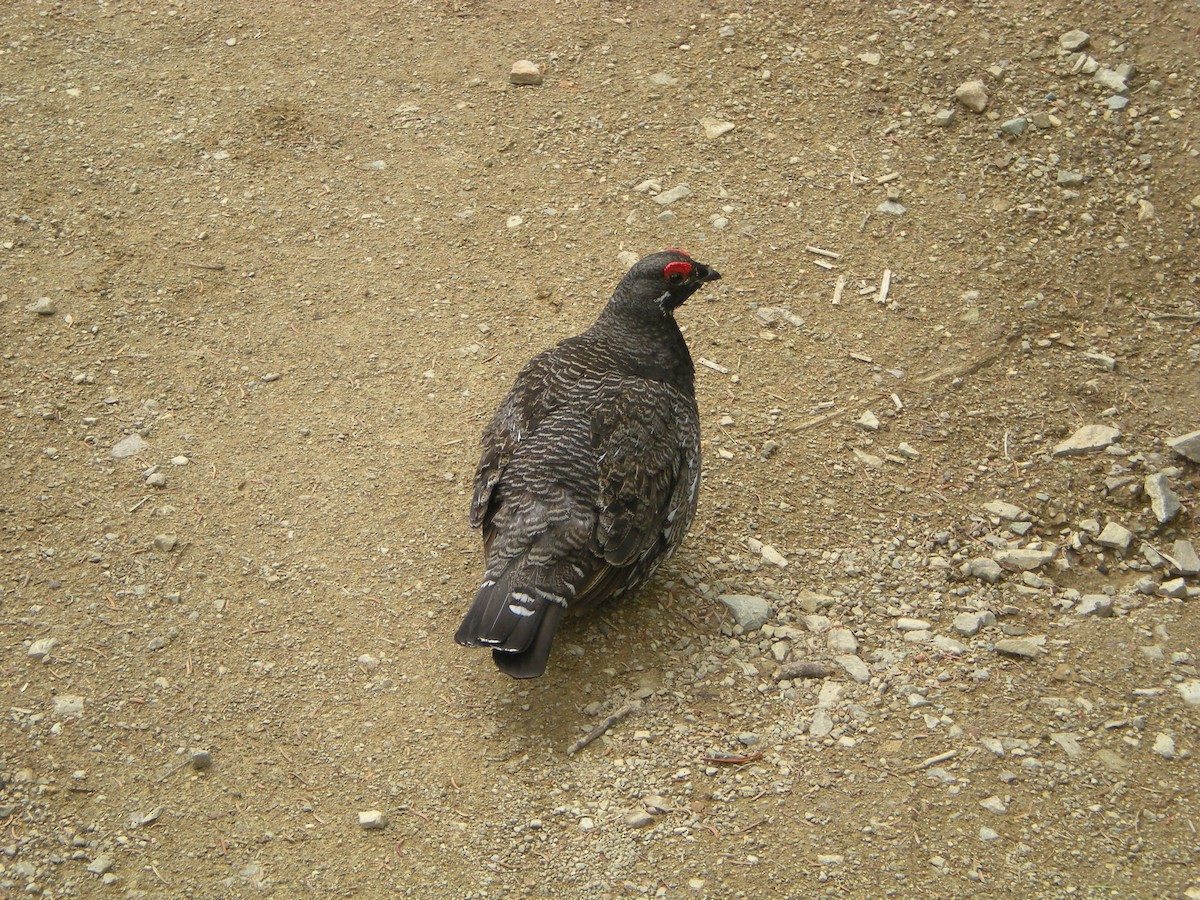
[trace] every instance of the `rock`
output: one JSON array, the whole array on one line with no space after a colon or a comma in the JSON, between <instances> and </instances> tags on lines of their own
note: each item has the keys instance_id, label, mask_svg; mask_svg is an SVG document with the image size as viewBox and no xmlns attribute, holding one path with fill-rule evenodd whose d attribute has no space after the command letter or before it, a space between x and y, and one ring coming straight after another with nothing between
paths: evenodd
<instances>
[{"instance_id":1,"label":"rock","mask_svg":"<svg viewBox=\"0 0 1200 900\"><path fill-rule=\"evenodd\" d=\"M723 594L717 598L728 607L736 622L746 633L757 630L768 621L772 613L772 609L768 601L760 597L750 595L730 594Z\"/></svg>"},{"instance_id":2,"label":"rock","mask_svg":"<svg viewBox=\"0 0 1200 900\"><path fill-rule=\"evenodd\" d=\"M657 72L648 76L647 80L653 85L660 87L664 87L677 84L678 79L664 72Z\"/></svg>"},{"instance_id":3,"label":"rock","mask_svg":"<svg viewBox=\"0 0 1200 900\"><path fill-rule=\"evenodd\" d=\"M878 431L880 427L880 422L876 416L868 409L854 422L855 426L863 430L873 432Z\"/></svg>"},{"instance_id":4,"label":"rock","mask_svg":"<svg viewBox=\"0 0 1200 900\"><path fill-rule=\"evenodd\" d=\"M1194 462L1200 463L1200 429L1187 434L1167 439L1167 445L1172 451ZM1200 210L1200 202L1194 205ZM1199 194L1195 200L1200 201Z\"/></svg>"},{"instance_id":5,"label":"rock","mask_svg":"<svg viewBox=\"0 0 1200 900\"><path fill-rule=\"evenodd\" d=\"M1062 49L1068 52L1075 52L1083 49L1090 41L1090 36L1088 33L1078 29L1074 29L1060 35L1059 42Z\"/></svg>"},{"instance_id":6,"label":"rock","mask_svg":"<svg viewBox=\"0 0 1200 900\"><path fill-rule=\"evenodd\" d=\"M906 212L906 207L902 204L895 200L889 199L881 203L876 207L876 211L882 214L897 216L903 216Z\"/></svg>"},{"instance_id":7,"label":"rock","mask_svg":"<svg viewBox=\"0 0 1200 900\"><path fill-rule=\"evenodd\" d=\"M960 85L955 92L956 99L963 105L974 112L981 113L986 109L989 99L984 83L978 80L970 80Z\"/></svg>"},{"instance_id":8,"label":"rock","mask_svg":"<svg viewBox=\"0 0 1200 900\"><path fill-rule=\"evenodd\" d=\"M767 544L763 544L759 551L763 559L767 562L780 568L786 568L788 565L788 560L772 546Z\"/></svg>"},{"instance_id":9,"label":"rock","mask_svg":"<svg viewBox=\"0 0 1200 900\"><path fill-rule=\"evenodd\" d=\"M512 66L509 77L510 83L515 85L530 86L542 85L544 79L541 68L533 62L528 60L517 60Z\"/></svg>"},{"instance_id":10,"label":"rock","mask_svg":"<svg viewBox=\"0 0 1200 900\"><path fill-rule=\"evenodd\" d=\"M1094 616L1102 618L1111 616L1113 611L1113 602L1111 597L1103 594L1087 594L1081 598L1075 608L1075 612L1081 616Z\"/></svg>"},{"instance_id":11,"label":"rock","mask_svg":"<svg viewBox=\"0 0 1200 900\"><path fill-rule=\"evenodd\" d=\"M1123 556L1128 550L1134 536L1130 531L1118 523L1109 521L1099 535L1094 538L1095 542L1102 546L1118 550Z\"/></svg>"},{"instance_id":12,"label":"rock","mask_svg":"<svg viewBox=\"0 0 1200 900\"><path fill-rule=\"evenodd\" d=\"M831 628L826 637L828 646L831 652L838 654L853 654L857 652L859 645L858 641L854 634L847 628Z\"/></svg>"},{"instance_id":13,"label":"rock","mask_svg":"<svg viewBox=\"0 0 1200 900\"><path fill-rule=\"evenodd\" d=\"M929 622L920 619L904 617L900 617L894 620L893 624L896 629L903 632L909 632L929 630L932 626Z\"/></svg>"},{"instance_id":14,"label":"rock","mask_svg":"<svg viewBox=\"0 0 1200 900\"><path fill-rule=\"evenodd\" d=\"M1096 760L1103 766L1110 771L1118 774L1127 773L1130 769L1130 763L1114 751L1107 749L1102 749L1096 753Z\"/></svg>"},{"instance_id":15,"label":"rock","mask_svg":"<svg viewBox=\"0 0 1200 900\"><path fill-rule=\"evenodd\" d=\"M998 840L1000 836L998 832L986 826L982 826L979 830L979 840L987 842Z\"/></svg>"},{"instance_id":16,"label":"rock","mask_svg":"<svg viewBox=\"0 0 1200 900\"><path fill-rule=\"evenodd\" d=\"M53 717L58 718L78 718L83 716L85 699L80 696L63 694L53 698Z\"/></svg>"},{"instance_id":17,"label":"rock","mask_svg":"<svg viewBox=\"0 0 1200 900\"><path fill-rule=\"evenodd\" d=\"M812 737L819 738L828 737L832 730L833 726L833 722L832 717L827 709L823 708L818 708L814 713L808 728L808 732Z\"/></svg>"},{"instance_id":18,"label":"rock","mask_svg":"<svg viewBox=\"0 0 1200 900\"><path fill-rule=\"evenodd\" d=\"M984 809L996 815L1004 815L1007 811L1007 807L998 796L994 795L980 801L979 805Z\"/></svg>"},{"instance_id":19,"label":"rock","mask_svg":"<svg viewBox=\"0 0 1200 900\"><path fill-rule=\"evenodd\" d=\"M50 297L41 297L26 306L26 310L38 315L49 316L55 314L57 310L56 306Z\"/></svg>"},{"instance_id":20,"label":"rock","mask_svg":"<svg viewBox=\"0 0 1200 900\"><path fill-rule=\"evenodd\" d=\"M1176 578L1163 582L1158 591L1160 595L1181 599L1187 596L1187 588L1186 583L1183 578Z\"/></svg>"},{"instance_id":21,"label":"rock","mask_svg":"<svg viewBox=\"0 0 1200 900\"><path fill-rule=\"evenodd\" d=\"M842 854L826 853L817 854L817 861L820 866L825 867L840 865L845 862L845 856Z\"/></svg>"},{"instance_id":22,"label":"rock","mask_svg":"<svg viewBox=\"0 0 1200 900\"><path fill-rule=\"evenodd\" d=\"M1013 504L1004 501L996 500L984 504L983 509L990 514L996 517L1002 521L1015 521L1021 519L1025 514L1021 508Z\"/></svg>"},{"instance_id":23,"label":"rock","mask_svg":"<svg viewBox=\"0 0 1200 900\"><path fill-rule=\"evenodd\" d=\"M1004 121L1000 127L1002 132L1015 136L1023 134L1028 129L1029 121L1024 117L1018 117Z\"/></svg>"},{"instance_id":24,"label":"rock","mask_svg":"<svg viewBox=\"0 0 1200 900\"><path fill-rule=\"evenodd\" d=\"M1078 740L1078 736L1072 733L1051 733L1050 740L1061 748L1070 759L1077 759L1081 757L1083 752Z\"/></svg>"},{"instance_id":25,"label":"rock","mask_svg":"<svg viewBox=\"0 0 1200 900\"><path fill-rule=\"evenodd\" d=\"M1106 108L1116 111L1123 110L1128 106L1129 98L1119 95L1114 95L1103 101Z\"/></svg>"},{"instance_id":26,"label":"rock","mask_svg":"<svg viewBox=\"0 0 1200 900\"><path fill-rule=\"evenodd\" d=\"M1193 679L1176 685L1177 690L1186 704L1192 706L1200 706L1200 680Z\"/></svg>"},{"instance_id":27,"label":"rock","mask_svg":"<svg viewBox=\"0 0 1200 900\"><path fill-rule=\"evenodd\" d=\"M145 482L148 486L156 488L164 488L167 483L167 479L164 473L158 472L153 472L146 477Z\"/></svg>"},{"instance_id":28,"label":"rock","mask_svg":"<svg viewBox=\"0 0 1200 900\"><path fill-rule=\"evenodd\" d=\"M1056 445L1052 453L1055 457L1078 455L1101 450L1111 445L1120 437L1121 433L1119 429L1113 426L1098 424L1086 426L1078 430L1069 438Z\"/></svg>"},{"instance_id":29,"label":"rock","mask_svg":"<svg viewBox=\"0 0 1200 900\"><path fill-rule=\"evenodd\" d=\"M135 433L127 436L116 443L110 450L110 456L114 459L123 459L135 456L149 449L148 443L139 435Z\"/></svg>"},{"instance_id":30,"label":"rock","mask_svg":"<svg viewBox=\"0 0 1200 900\"><path fill-rule=\"evenodd\" d=\"M880 457L857 448L853 448L853 452L856 460L869 468L876 469L881 469L884 465L884 460Z\"/></svg>"},{"instance_id":31,"label":"rock","mask_svg":"<svg viewBox=\"0 0 1200 900\"><path fill-rule=\"evenodd\" d=\"M957 615L954 620L953 627L961 635L969 637L976 635L982 628L992 626L997 622L993 613L988 611L980 612L964 612Z\"/></svg>"},{"instance_id":32,"label":"rock","mask_svg":"<svg viewBox=\"0 0 1200 900\"><path fill-rule=\"evenodd\" d=\"M1119 72L1105 67L1101 67L1094 73L1093 78L1096 83L1107 89L1119 94L1125 94L1128 90L1128 86L1125 78Z\"/></svg>"},{"instance_id":33,"label":"rock","mask_svg":"<svg viewBox=\"0 0 1200 900\"><path fill-rule=\"evenodd\" d=\"M954 124L956 119L956 115L954 111L949 109L943 109L937 111L934 115L932 122L935 127L943 128L947 128Z\"/></svg>"},{"instance_id":34,"label":"rock","mask_svg":"<svg viewBox=\"0 0 1200 900\"><path fill-rule=\"evenodd\" d=\"M178 543L178 539L176 535L163 533L155 536L153 543L154 548L160 551L169 553L174 550Z\"/></svg>"},{"instance_id":35,"label":"rock","mask_svg":"<svg viewBox=\"0 0 1200 900\"><path fill-rule=\"evenodd\" d=\"M1057 546L1050 545L1045 549L1040 550L1027 548L998 550L993 553L993 560L1001 567L1014 571L1031 571L1042 567L1053 561L1057 553Z\"/></svg>"},{"instance_id":36,"label":"rock","mask_svg":"<svg viewBox=\"0 0 1200 900\"><path fill-rule=\"evenodd\" d=\"M1177 754L1175 740L1169 735L1161 732L1156 735L1152 748L1153 752L1164 758L1169 760L1175 758Z\"/></svg>"},{"instance_id":37,"label":"rock","mask_svg":"<svg viewBox=\"0 0 1200 900\"><path fill-rule=\"evenodd\" d=\"M882 59L881 54L877 52L867 51L857 55L857 58L868 65L873 66L878 66Z\"/></svg>"},{"instance_id":38,"label":"rock","mask_svg":"<svg viewBox=\"0 0 1200 900\"><path fill-rule=\"evenodd\" d=\"M1083 358L1089 362L1106 371L1114 371L1117 364L1116 358L1110 355L1098 352L1089 351L1083 354Z\"/></svg>"},{"instance_id":39,"label":"rock","mask_svg":"<svg viewBox=\"0 0 1200 900\"><path fill-rule=\"evenodd\" d=\"M358 812L358 825L365 830L380 830L386 828L387 824L387 817L381 812L377 810L369 810Z\"/></svg>"},{"instance_id":40,"label":"rock","mask_svg":"<svg viewBox=\"0 0 1200 900\"><path fill-rule=\"evenodd\" d=\"M936 635L933 640L934 647L943 653L954 655L961 655L967 652L969 648L961 642L947 636L941 635Z\"/></svg>"},{"instance_id":41,"label":"rock","mask_svg":"<svg viewBox=\"0 0 1200 900\"><path fill-rule=\"evenodd\" d=\"M86 866L86 871L96 875L103 875L111 871L114 867L114 863L111 857L107 855L100 855Z\"/></svg>"},{"instance_id":42,"label":"rock","mask_svg":"<svg viewBox=\"0 0 1200 900\"><path fill-rule=\"evenodd\" d=\"M194 749L190 752L188 761L191 768L197 771L203 771L209 769L213 764L213 757L210 751L203 749Z\"/></svg>"},{"instance_id":43,"label":"rock","mask_svg":"<svg viewBox=\"0 0 1200 900\"><path fill-rule=\"evenodd\" d=\"M27 651L27 655L36 660L44 662L48 662L52 651L61 643L56 638L42 638L33 641Z\"/></svg>"},{"instance_id":44,"label":"rock","mask_svg":"<svg viewBox=\"0 0 1200 900\"><path fill-rule=\"evenodd\" d=\"M846 671L847 675L857 683L864 684L870 680L870 674L869 669L865 663L856 655L845 654L834 657L834 661Z\"/></svg>"},{"instance_id":45,"label":"rock","mask_svg":"<svg viewBox=\"0 0 1200 900\"><path fill-rule=\"evenodd\" d=\"M702 117L699 122L704 131L705 137L711 140L718 138L731 131L736 127L733 123L709 117Z\"/></svg>"},{"instance_id":46,"label":"rock","mask_svg":"<svg viewBox=\"0 0 1200 900\"><path fill-rule=\"evenodd\" d=\"M690 188L684 184L674 187L659 194L653 198L655 203L664 207L676 201L690 196L691 192Z\"/></svg>"},{"instance_id":47,"label":"rock","mask_svg":"<svg viewBox=\"0 0 1200 900\"><path fill-rule=\"evenodd\" d=\"M639 829L647 827L653 824L654 818L650 813L644 810L637 810L627 813L623 818L624 824L630 828Z\"/></svg>"},{"instance_id":48,"label":"rock","mask_svg":"<svg viewBox=\"0 0 1200 900\"><path fill-rule=\"evenodd\" d=\"M1182 575L1193 575L1200 574L1200 557L1190 540L1179 539L1174 542L1172 553L1174 564L1172 568Z\"/></svg>"},{"instance_id":49,"label":"rock","mask_svg":"<svg viewBox=\"0 0 1200 900\"><path fill-rule=\"evenodd\" d=\"M996 641L992 648L996 651L1003 654L1028 658L1036 658L1044 652L1043 645L1046 638L1006 638Z\"/></svg>"},{"instance_id":50,"label":"rock","mask_svg":"<svg viewBox=\"0 0 1200 900\"><path fill-rule=\"evenodd\" d=\"M1160 524L1164 524L1170 521L1179 513L1181 506L1179 498L1170 486L1167 476L1163 472L1145 477L1144 488L1150 501L1152 511Z\"/></svg>"},{"instance_id":51,"label":"rock","mask_svg":"<svg viewBox=\"0 0 1200 900\"><path fill-rule=\"evenodd\" d=\"M1084 180L1083 174L1075 171L1067 170L1059 170L1056 176L1056 182L1059 186L1070 187L1076 187L1083 184Z\"/></svg>"},{"instance_id":52,"label":"rock","mask_svg":"<svg viewBox=\"0 0 1200 900\"><path fill-rule=\"evenodd\" d=\"M902 442L897 448L897 454L905 459L914 460L919 459L921 455L920 452L906 443Z\"/></svg>"},{"instance_id":53,"label":"rock","mask_svg":"<svg viewBox=\"0 0 1200 900\"><path fill-rule=\"evenodd\" d=\"M992 559L984 558L975 558L965 564L965 574L977 578L988 583L994 584L1000 581L1003 573L999 563Z\"/></svg>"}]
</instances>

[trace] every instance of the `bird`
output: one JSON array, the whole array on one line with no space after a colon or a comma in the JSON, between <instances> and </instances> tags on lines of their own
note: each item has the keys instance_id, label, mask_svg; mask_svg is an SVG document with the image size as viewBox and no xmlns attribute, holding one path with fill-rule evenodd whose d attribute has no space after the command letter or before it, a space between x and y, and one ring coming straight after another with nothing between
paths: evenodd
<instances>
[{"instance_id":1,"label":"bird","mask_svg":"<svg viewBox=\"0 0 1200 900\"><path fill-rule=\"evenodd\" d=\"M470 525L482 530L485 574L454 638L460 645L490 648L497 668L516 679L542 676L562 617L634 591L680 546L695 516L701 473L700 420L695 396L695 368L674 312L695 292L721 274L682 251L671 249L644 256L630 267L591 327L532 358L518 373L510 390L484 429L469 515Z\"/></svg>"}]
</instances>

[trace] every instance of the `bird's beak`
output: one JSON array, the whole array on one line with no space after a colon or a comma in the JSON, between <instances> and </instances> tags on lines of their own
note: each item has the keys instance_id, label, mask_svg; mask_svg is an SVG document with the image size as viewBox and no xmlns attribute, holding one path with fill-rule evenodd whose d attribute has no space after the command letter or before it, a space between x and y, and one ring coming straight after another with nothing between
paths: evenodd
<instances>
[{"instance_id":1,"label":"bird's beak","mask_svg":"<svg viewBox=\"0 0 1200 900\"><path fill-rule=\"evenodd\" d=\"M696 278L701 282L708 282L717 280L721 278L720 273L716 270L702 264L695 264Z\"/></svg>"}]
</instances>

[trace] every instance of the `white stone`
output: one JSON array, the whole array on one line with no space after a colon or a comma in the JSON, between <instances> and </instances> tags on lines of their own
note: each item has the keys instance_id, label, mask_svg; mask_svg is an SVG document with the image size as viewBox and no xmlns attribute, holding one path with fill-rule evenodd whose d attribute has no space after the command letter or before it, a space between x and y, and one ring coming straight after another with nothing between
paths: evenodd
<instances>
[{"instance_id":1,"label":"white stone","mask_svg":"<svg viewBox=\"0 0 1200 900\"><path fill-rule=\"evenodd\" d=\"M704 131L705 137L711 140L718 138L727 133L735 129L735 125L731 122L723 121L709 117L702 117L699 122Z\"/></svg>"},{"instance_id":2,"label":"white stone","mask_svg":"<svg viewBox=\"0 0 1200 900\"><path fill-rule=\"evenodd\" d=\"M358 812L358 823L360 827L366 830L379 830L387 827L387 818L383 813L377 810L369 810Z\"/></svg>"},{"instance_id":3,"label":"white stone","mask_svg":"<svg viewBox=\"0 0 1200 900\"><path fill-rule=\"evenodd\" d=\"M1167 443L1172 451L1195 462L1200 463L1200 429L1189 433L1168 439ZM1196 196L1193 205L1200 210L1200 195Z\"/></svg>"},{"instance_id":4,"label":"white stone","mask_svg":"<svg viewBox=\"0 0 1200 900\"><path fill-rule=\"evenodd\" d=\"M1174 759L1177 754L1175 742L1173 738L1169 735L1164 733L1158 733L1155 739L1152 747L1153 751L1165 759Z\"/></svg>"},{"instance_id":5,"label":"white stone","mask_svg":"<svg viewBox=\"0 0 1200 900\"><path fill-rule=\"evenodd\" d=\"M674 187L659 194L653 198L655 203L661 206L667 206L674 202L690 196L692 190L686 185L682 184Z\"/></svg>"},{"instance_id":6,"label":"white stone","mask_svg":"<svg viewBox=\"0 0 1200 900\"><path fill-rule=\"evenodd\" d=\"M537 64L528 60L519 60L513 63L510 73L509 82L515 85L529 85L534 86L543 84L543 72Z\"/></svg>"},{"instance_id":7,"label":"white stone","mask_svg":"<svg viewBox=\"0 0 1200 900\"><path fill-rule=\"evenodd\" d=\"M1069 438L1056 445L1053 451L1053 456L1064 456L1077 455L1101 450L1111 445L1120 437L1121 433L1119 429L1113 426L1101 424L1092 424L1079 429Z\"/></svg>"},{"instance_id":8,"label":"white stone","mask_svg":"<svg viewBox=\"0 0 1200 900\"><path fill-rule=\"evenodd\" d=\"M43 662L48 661L52 651L59 645L59 641L54 638L41 638L32 642L26 654L32 658Z\"/></svg>"},{"instance_id":9,"label":"white stone","mask_svg":"<svg viewBox=\"0 0 1200 900\"><path fill-rule=\"evenodd\" d=\"M955 92L956 99L963 105L974 112L981 113L986 109L989 99L984 83L978 80L970 80L960 85Z\"/></svg>"},{"instance_id":10,"label":"white stone","mask_svg":"<svg viewBox=\"0 0 1200 900\"><path fill-rule=\"evenodd\" d=\"M847 628L831 628L827 635L827 644L831 652L838 654L852 654L857 652L859 645L856 636Z\"/></svg>"},{"instance_id":11,"label":"white stone","mask_svg":"<svg viewBox=\"0 0 1200 900\"><path fill-rule=\"evenodd\" d=\"M1147 476L1144 482L1144 489L1151 503L1151 509L1160 525L1170 521L1179 513L1181 506L1179 498L1171 487L1165 474L1160 473Z\"/></svg>"},{"instance_id":12,"label":"white stone","mask_svg":"<svg viewBox=\"0 0 1200 900\"><path fill-rule=\"evenodd\" d=\"M1123 554L1127 552L1134 536L1130 531L1120 524L1109 521L1099 535L1095 537L1096 543L1102 546L1118 550Z\"/></svg>"}]
</instances>

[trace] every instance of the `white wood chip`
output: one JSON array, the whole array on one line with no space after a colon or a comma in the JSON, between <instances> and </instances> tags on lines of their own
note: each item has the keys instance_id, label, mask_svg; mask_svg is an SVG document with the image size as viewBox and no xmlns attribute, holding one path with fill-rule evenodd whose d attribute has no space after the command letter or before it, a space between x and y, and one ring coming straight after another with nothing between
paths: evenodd
<instances>
[{"instance_id":1,"label":"white wood chip","mask_svg":"<svg viewBox=\"0 0 1200 900\"><path fill-rule=\"evenodd\" d=\"M729 374L729 369L722 365L706 358L701 357L696 360L700 365L704 366L722 374Z\"/></svg>"},{"instance_id":2,"label":"white wood chip","mask_svg":"<svg viewBox=\"0 0 1200 900\"><path fill-rule=\"evenodd\" d=\"M832 301L832 305L840 305L842 296L845 286L846 281L844 276L839 275L835 285Z\"/></svg>"},{"instance_id":3,"label":"white wood chip","mask_svg":"<svg viewBox=\"0 0 1200 900\"><path fill-rule=\"evenodd\" d=\"M885 269L883 273L878 295L877 302L884 305L887 301L891 281L892 273L890 269Z\"/></svg>"}]
</instances>

